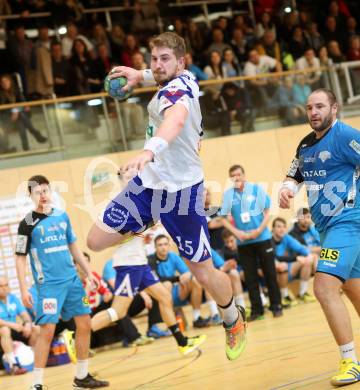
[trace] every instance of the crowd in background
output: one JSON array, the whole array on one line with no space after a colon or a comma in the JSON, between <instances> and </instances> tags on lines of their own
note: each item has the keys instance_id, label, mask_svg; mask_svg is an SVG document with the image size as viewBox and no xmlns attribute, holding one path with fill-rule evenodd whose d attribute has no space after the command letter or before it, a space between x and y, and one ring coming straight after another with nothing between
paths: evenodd
<instances>
[{"instance_id":1,"label":"crowd in background","mask_svg":"<svg viewBox=\"0 0 360 390\"><path fill-rule=\"evenodd\" d=\"M360 60L360 39L357 16L359 6L357 2L341 0L309 2L305 0L297 2L297 10L285 8L282 1L255 1L256 20L252 20L249 15L240 13L241 2L231 1L232 16L219 16L210 27L204 22L196 23L192 17L193 7L186 8L188 17L179 17L179 9L159 1L108 2L86 1L4 1L0 2L0 15L19 14L22 18L0 22L0 74L11 74L13 86L9 90L2 81L0 88L0 104L11 103L27 100L95 93L103 90L103 79L114 65L123 65L141 69L149 67L150 57L148 49L148 41L151 36L165 30L176 32L184 38L187 44L186 67L200 80L224 80L220 84L205 88L201 101L205 129L219 129L221 135L230 135L232 122L238 122L242 132L254 131L255 117L278 113L283 126L304 123L304 104L311 91L317 88L330 86L329 74L321 69L337 62ZM9 115L9 111L0 111L1 126L4 133L0 141L0 153L13 151L5 137L13 126L20 134L23 150L29 150L26 128L31 132L34 127L29 120L25 122L29 115ZM112 13L112 29L107 29L103 13L84 13L84 9L99 6L125 6L122 11ZM278 78L255 78L258 74L291 69L305 70L310 68L314 70L294 77ZM226 82L227 77L254 76L250 81ZM48 18L28 18L29 14L43 11L52 13ZM46 138L35 129L32 133L38 142L46 142ZM355 92L357 89L357 70L351 70ZM36 38L29 38L27 32L32 28L36 29ZM134 117L139 118L139 108L134 106ZM86 114L86 118L95 116ZM62 32L60 26L66 27Z\"/></svg>"}]
</instances>

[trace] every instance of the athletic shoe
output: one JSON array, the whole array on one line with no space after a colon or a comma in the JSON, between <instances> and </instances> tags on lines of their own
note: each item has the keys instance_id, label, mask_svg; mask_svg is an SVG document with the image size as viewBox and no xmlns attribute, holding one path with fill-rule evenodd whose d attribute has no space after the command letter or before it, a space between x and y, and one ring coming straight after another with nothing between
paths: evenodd
<instances>
[{"instance_id":1,"label":"athletic shoe","mask_svg":"<svg viewBox=\"0 0 360 390\"><path fill-rule=\"evenodd\" d=\"M298 301L297 300L292 298L289 296L282 298L282 305L285 307L292 307L298 305Z\"/></svg>"},{"instance_id":2,"label":"athletic shoe","mask_svg":"<svg viewBox=\"0 0 360 390\"><path fill-rule=\"evenodd\" d=\"M272 313L274 318L282 317L283 316L283 312L282 309L276 309L278 310L273 310Z\"/></svg>"},{"instance_id":3,"label":"athletic shoe","mask_svg":"<svg viewBox=\"0 0 360 390\"><path fill-rule=\"evenodd\" d=\"M130 343L129 344L130 347L139 346L143 346L151 343L155 340L153 337L149 337L144 335L142 335Z\"/></svg>"},{"instance_id":4,"label":"athletic shoe","mask_svg":"<svg viewBox=\"0 0 360 390\"><path fill-rule=\"evenodd\" d=\"M340 362L340 366L339 371L336 375L331 378L331 384L335 386L340 386L349 384L354 383L360 381L360 364L357 364L353 362L351 358L346 358L348 359L342 359Z\"/></svg>"},{"instance_id":5,"label":"athletic shoe","mask_svg":"<svg viewBox=\"0 0 360 390\"><path fill-rule=\"evenodd\" d=\"M209 318L209 324L212 326L217 326L222 324L223 322L219 314L217 314Z\"/></svg>"},{"instance_id":6,"label":"athletic shoe","mask_svg":"<svg viewBox=\"0 0 360 390\"><path fill-rule=\"evenodd\" d=\"M18 364L13 364L10 370L10 375L20 375L24 374L28 372L25 368L22 367Z\"/></svg>"},{"instance_id":7,"label":"athletic shoe","mask_svg":"<svg viewBox=\"0 0 360 390\"><path fill-rule=\"evenodd\" d=\"M223 324L225 329L226 337L226 350L225 348L226 355L229 360L234 360L238 358L241 354L245 348L246 344L246 326L247 326L245 313L245 309L241 306L237 306L238 314L238 318L233 324L229 325Z\"/></svg>"},{"instance_id":8,"label":"athletic shoe","mask_svg":"<svg viewBox=\"0 0 360 390\"><path fill-rule=\"evenodd\" d=\"M196 321L193 321L193 327L196 328L202 328L210 326L209 320L207 319L205 319L200 316Z\"/></svg>"},{"instance_id":9,"label":"athletic shoe","mask_svg":"<svg viewBox=\"0 0 360 390\"><path fill-rule=\"evenodd\" d=\"M264 320L265 318L264 314L252 313L251 312L250 316L247 317L247 321L250 322L261 320Z\"/></svg>"},{"instance_id":10,"label":"athletic shoe","mask_svg":"<svg viewBox=\"0 0 360 390\"><path fill-rule=\"evenodd\" d=\"M149 337L156 339L160 338L165 337L171 336L171 331L167 330L168 331L165 331L161 329L155 324L153 324L149 330L148 330L146 335Z\"/></svg>"},{"instance_id":11,"label":"athletic shoe","mask_svg":"<svg viewBox=\"0 0 360 390\"><path fill-rule=\"evenodd\" d=\"M316 297L311 294L307 292L305 293L301 296L299 294L298 299L301 301L305 303L311 303L316 301Z\"/></svg>"},{"instance_id":12,"label":"athletic shoe","mask_svg":"<svg viewBox=\"0 0 360 390\"><path fill-rule=\"evenodd\" d=\"M99 380L94 377L88 373L86 377L83 379L79 379L75 377L73 381L73 388L74 390L87 389L92 389L106 387L110 386L108 381Z\"/></svg>"},{"instance_id":13,"label":"athletic shoe","mask_svg":"<svg viewBox=\"0 0 360 390\"><path fill-rule=\"evenodd\" d=\"M198 348L199 348L200 345L204 343L207 337L206 335L198 335L200 336L188 337L187 338L187 345L183 346L178 346L178 349L180 353L184 355L184 356L189 354Z\"/></svg>"},{"instance_id":14,"label":"athletic shoe","mask_svg":"<svg viewBox=\"0 0 360 390\"><path fill-rule=\"evenodd\" d=\"M32 385L30 388L30 390L42 390L44 389L43 385L39 384L35 384L37 385Z\"/></svg>"}]
</instances>

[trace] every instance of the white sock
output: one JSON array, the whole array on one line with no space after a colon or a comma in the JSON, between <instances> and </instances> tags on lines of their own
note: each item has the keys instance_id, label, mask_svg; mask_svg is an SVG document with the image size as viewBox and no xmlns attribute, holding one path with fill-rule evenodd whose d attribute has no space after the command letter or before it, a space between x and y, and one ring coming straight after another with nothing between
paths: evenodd
<instances>
[{"instance_id":1,"label":"white sock","mask_svg":"<svg viewBox=\"0 0 360 390\"><path fill-rule=\"evenodd\" d=\"M235 304L238 305L242 306L244 309L246 306L244 296L243 294L238 294L240 295L234 296Z\"/></svg>"},{"instance_id":2,"label":"white sock","mask_svg":"<svg viewBox=\"0 0 360 390\"><path fill-rule=\"evenodd\" d=\"M33 371L33 385L42 385L43 383L43 379L44 369L42 368L37 368L35 367Z\"/></svg>"},{"instance_id":3,"label":"white sock","mask_svg":"<svg viewBox=\"0 0 360 390\"><path fill-rule=\"evenodd\" d=\"M226 308L220 307L222 313L223 319L226 325L230 325L234 323L238 318L239 314L237 309L235 305L234 299L232 297L231 302Z\"/></svg>"},{"instance_id":4,"label":"white sock","mask_svg":"<svg viewBox=\"0 0 360 390\"><path fill-rule=\"evenodd\" d=\"M199 318L201 313L200 310L201 309L193 309L193 320L195 321Z\"/></svg>"},{"instance_id":5,"label":"white sock","mask_svg":"<svg viewBox=\"0 0 360 390\"><path fill-rule=\"evenodd\" d=\"M77 360L76 369L76 373L75 375L77 379L83 379L87 376L88 372L88 359L84 360Z\"/></svg>"},{"instance_id":6,"label":"white sock","mask_svg":"<svg viewBox=\"0 0 360 390\"><path fill-rule=\"evenodd\" d=\"M267 299L263 292L261 291L260 290L260 295L263 307L264 305L265 307L268 303Z\"/></svg>"},{"instance_id":7,"label":"white sock","mask_svg":"<svg viewBox=\"0 0 360 390\"><path fill-rule=\"evenodd\" d=\"M218 315L220 314L216 303L214 300L208 300L207 302L210 312L211 317L215 317L213 316Z\"/></svg>"},{"instance_id":8,"label":"white sock","mask_svg":"<svg viewBox=\"0 0 360 390\"><path fill-rule=\"evenodd\" d=\"M11 368L16 362L15 355L13 351L11 352L9 352L5 354L4 353L5 357L6 361L7 361Z\"/></svg>"},{"instance_id":9,"label":"white sock","mask_svg":"<svg viewBox=\"0 0 360 390\"><path fill-rule=\"evenodd\" d=\"M307 292L308 288L308 284L309 284L308 280L300 280L300 284L299 295L302 296Z\"/></svg>"},{"instance_id":10,"label":"white sock","mask_svg":"<svg viewBox=\"0 0 360 390\"><path fill-rule=\"evenodd\" d=\"M358 364L358 360L357 360L355 348L354 343L353 341L349 342L349 343L339 346L340 352L342 359L346 359L350 358L352 359L354 363Z\"/></svg>"},{"instance_id":11,"label":"white sock","mask_svg":"<svg viewBox=\"0 0 360 390\"><path fill-rule=\"evenodd\" d=\"M289 296L289 294L288 287L283 287L285 288L280 288L282 298L285 298Z\"/></svg>"}]
</instances>

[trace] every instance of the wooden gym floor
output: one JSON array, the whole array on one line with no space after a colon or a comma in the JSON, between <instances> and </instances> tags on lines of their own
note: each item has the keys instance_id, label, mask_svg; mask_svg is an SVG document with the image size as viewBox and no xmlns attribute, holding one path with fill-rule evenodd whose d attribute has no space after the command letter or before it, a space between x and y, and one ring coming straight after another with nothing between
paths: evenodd
<instances>
[{"instance_id":1,"label":"wooden gym floor","mask_svg":"<svg viewBox=\"0 0 360 390\"><path fill-rule=\"evenodd\" d=\"M248 346L238 361L230 362L226 359L224 351L224 333L221 326L204 329L209 338L200 350L187 357L180 356L172 338L157 340L151 345L135 348L116 348L98 353L90 361L90 371L111 382L109 389L116 390L139 389L166 390L170 389L205 390L217 389L226 390L238 389L245 390L292 390L297 389L314 390L333 389L328 380L337 369L339 358L338 350L328 328L318 303L300 305L285 311L283 318L273 319L269 312L265 319L248 325ZM71 384L75 366L68 365L45 369L45 382L49 390L61 390L72 389ZM31 373L19 377L0 376L0 390L27 390L31 383ZM358 352L360 355L359 318L349 303ZM145 331L145 317L137 319L140 330ZM360 383L346 387L350 389L360 389ZM190 329L187 334L200 333ZM187 318L191 318L191 313L186 309Z\"/></svg>"}]
</instances>

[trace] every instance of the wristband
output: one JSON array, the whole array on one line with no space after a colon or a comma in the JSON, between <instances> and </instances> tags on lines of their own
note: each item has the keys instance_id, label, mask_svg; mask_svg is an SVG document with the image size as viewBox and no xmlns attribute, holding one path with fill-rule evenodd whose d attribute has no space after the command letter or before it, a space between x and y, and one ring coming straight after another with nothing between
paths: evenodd
<instances>
[{"instance_id":1,"label":"wristband","mask_svg":"<svg viewBox=\"0 0 360 390\"><path fill-rule=\"evenodd\" d=\"M152 71L150 69L146 69L142 71L142 74L144 82L153 82L155 81Z\"/></svg>"},{"instance_id":2,"label":"wristband","mask_svg":"<svg viewBox=\"0 0 360 390\"><path fill-rule=\"evenodd\" d=\"M286 188L290 190L296 195L299 189L297 184L293 181L285 181L282 186L281 189Z\"/></svg>"},{"instance_id":3,"label":"wristband","mask_svg":"<svg viewBox=\"0 0 360 390\"><path fill-rule=\"evenodd\" d=\"M155 136L146 141L144 148L144 150L148 150L152 152L154 155L155 156L163 151L169 146L168 142L164 139L160 137L157 137Z\"/></svg>"}]
</instances>

